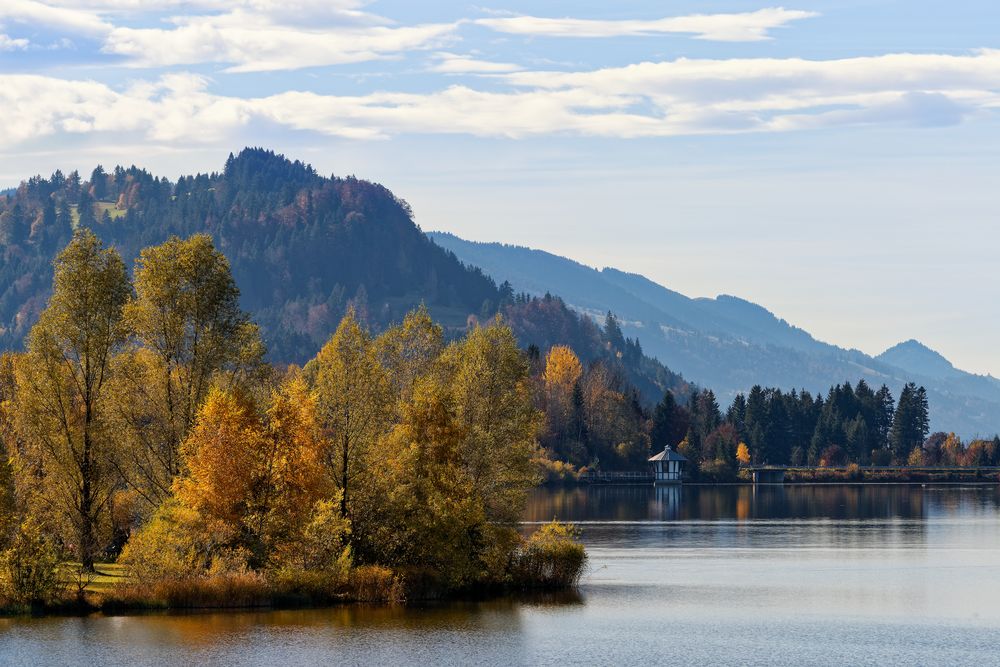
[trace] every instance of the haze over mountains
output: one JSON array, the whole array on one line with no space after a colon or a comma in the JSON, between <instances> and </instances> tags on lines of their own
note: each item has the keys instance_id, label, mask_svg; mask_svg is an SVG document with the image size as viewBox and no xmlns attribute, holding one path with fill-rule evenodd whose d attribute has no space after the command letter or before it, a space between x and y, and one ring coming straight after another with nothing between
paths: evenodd
<instances>
[{"instance_id":1,"label":"haze over mountains","mask_svg":"<svg viewBox=\"0 0 1000 667\"><path fill-rule=\"evenodd\" d=\"M873 385L887 384L896 395L907 380L926 386L930 397L932 430L952 430L964 436L992 434L1000 431L1000 380L958 370L941 355L912 340L900 344L875 357L822 342L756 304L734 296L722 295L715 298L690 298L637 275L610 268L598 270L560 256L538 250L504 244L469 242L447 233L432 232L427 235L466 263L479 267L498 282L508 280L518 292L559 294L573 308L597 317L611 310L619 316L625 334L639 339L645 351L698 385L709 387L727 398L756 384L823 393L832 384L864 378Z\"/></svg>"}]
</instances>

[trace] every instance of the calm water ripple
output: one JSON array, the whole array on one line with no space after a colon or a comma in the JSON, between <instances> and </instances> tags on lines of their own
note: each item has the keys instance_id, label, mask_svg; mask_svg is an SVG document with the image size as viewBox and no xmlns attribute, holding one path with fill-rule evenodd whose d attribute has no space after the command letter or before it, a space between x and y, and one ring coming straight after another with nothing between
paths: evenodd
<instances>
[{"instance_id":1,"label":"calm water ripple","mask_svg":"<svg viewBox=\"0 0 1000 667\"><path fill-rule=\"evenodd\" d=\"M475 664L622 664L935 665L1000 664L1000 495L995 487L832 486L650 488L645 486L539 490L531 499L525 525L557 518L580 523L592 564L578 591L567 595L456 604L422 609L344 608L321 610L74 618L0 619L0 665L120 665Z\"/></svg>"}]
</instances>

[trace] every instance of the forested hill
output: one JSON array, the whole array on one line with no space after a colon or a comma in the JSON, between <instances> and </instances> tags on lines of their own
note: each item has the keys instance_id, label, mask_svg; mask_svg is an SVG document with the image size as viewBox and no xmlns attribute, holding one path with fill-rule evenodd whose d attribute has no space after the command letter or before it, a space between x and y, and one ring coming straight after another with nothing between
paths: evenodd
<instances>
[{"instance_id":1,"label":"forested hill","mask_svg":"<svg viewBox=\"0 0 1000 667\"><path fill-rule=\"evenodd\" d=\"M54 256L70 239L75 226L91 227L105 242L116 246L129 266L142 248L200 232L208 232L229 260L241 294L241 304L260 325L273 361L302 362L314 355L351 305L373 330L380 330L422 302L453 335L465 329L471 316L482 320L500 312L510 321L523 347L537 346L543 356L552 344L572 345L587 364L602 361L617 369L623 380L638 389L646 404L655 404L669 387L683 398L689 389L684 380L641 352L638 342L624 339L613 326L609 337L588 318L569 310L558 299L518 299L509 289L502 293L491 278L430 241L413 222L409 206L381 185L353 178L323 177L308 165L262 149L246 149L227 160L223 172L185 176L173 182L135 167L97 168L86 178L75 172L33 177L0 198L0 349L18 349L49 297Z\"/></svg>"},{"instance_id":2,"label":"forested hill","mask_svg":"<svg viewBox=\"0 0 1000 667\"><path fill-rule=\"evenodd\" d=\"M498 308L498 291L493 281L428 240L413 222L408 205L382 186L351 177L322 177L310 166L261 149L247 149L227 160L223 172L181 177L176 184L137 168L96 169L85 179L74 173L28 179L12 195L0 196L0 336L1 348L17 348L46 302L52 278L52 258L71 238L73 226L86 225L119 250L129 265L143 247L199 232L210 233L231 262L244 307L255 315L275 360L301 362L313 355L351 304L374 328L380 328L423 301L445 326L464 327L469 315L492 315Z\"/></svg>"}]
</instances>

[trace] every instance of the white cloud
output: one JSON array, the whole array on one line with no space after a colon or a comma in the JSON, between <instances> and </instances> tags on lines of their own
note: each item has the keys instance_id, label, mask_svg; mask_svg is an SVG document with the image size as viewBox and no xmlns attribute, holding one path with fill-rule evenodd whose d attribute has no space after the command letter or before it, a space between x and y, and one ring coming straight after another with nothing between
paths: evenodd
<instances>
[{"instance_id":1,"label":"white cloud","mask_svg":"<svg viewBox=\"0 0 1000 667\"><path fill-rule=\"evenodd\" d=\"M25 50L30 44L29 40L21 38L12 38L8 35L0 33L0 52L5 51Z\"/></svg>"},{"instance_id":2,"label":"white cloud","mask_svg":"<svg viewBox=\"0 0 1000 667\"><path fill-rule=\"evenodd\" d=\"M123 25L118 19L123 15L148 18L149 3L132 0L1 0L0 20L40 26L59 33L78 35L100 41L103 53L125 57L127 65L138 67L162 67L216 63L229 66L228 71L240 72L282 70L352 63L396 56L406 51L436 48L448 43L458 23L397 26L385 18L361 10L368 3L360 0L169 0L156 6L158 10L185 12L169 18L165 27Z\"/></svg>"},{"instance_id":3,"label":"white cloud","mask_svg":"<svg viewBox=\"0 0 1000 667\"><path fill-rule=\"evenodd\" d=\"M404 133L455 134L514 137L562 134L626 138L636 137L790 131L872 124L944 125L1000 110L1000 51L986 50L966 55L925 55L903 54L821 61L788 59L680 60L582 72L518 72L498 75L513 88L501 91L454 86L430 93L379 92L349 97L296 90L253 99L211 93L209 80L189 74L174 74L119 90L95 81L76 81L29 75L0 75L0 108L4 109L4 123L0 125L0 148L60 133L135 133L154 143L178 140L211 143L229 141L252 122L296 130L357 139L382 138Z\"/></svg>"},{"instance_id":4,"label":"white cloud","mask_svg":"<svg viewBox=\"0 0 1000 667\"><path fill-rule=\"evenodd\" d=\"M429 68L429 71L448 74L491 74L515 72L524 69L520 66L512 63L496 62L481 60L473 56L442 52L434 55L438 62Z\"/></svg>"},{"instance_id":5,"label":"white cloud","mask_svg":"<svg viewBox=\"0 0 1000 667\"><path fill-rule=\"evenodd\" d=\"M0 21L22 23L42 26L55 30L93 37L101 37L109 32L112 26L90 11L44 3L36 0L3 0L0 4Z\"/></svg>"},{"instance_id":6,"label":"white cloud","mask_svg":"<svg viewBox=\"0 0 1000 667\"><path fill-rule=\"evenodd\" d=\"M792 21L818 16L814 11L790 10L779 7L741 13L719 14L700 14L665 18L653 20L601 20L570 18L546 18L530 16L520 16L479 19L474 22L503 33L534 36L592 38L599 37L644 36L663 34L692 34L698 39L715 41L736 42L758 41L770 39L770 30L785 26Z\"/></svg>"},{"instance_id":7,"label":"white cloud","mask_svg":"<svg viewBox=\"0 0 1000 667\"><path fill-rule=\"evenodd\" d=\"M134 66L163 66L196 64L208 62L230 64L228 71L241 72L281 70L359 62L386 57L410 50L432 48L444 44L455 28L455 24L435 24L397 27L379 26L336 26L308 29L275 24L267 16L238 10L227 14L178 18L175 27L168 29L146 28L114 28L103 46L104 52L126 56Z\"/></svg>"}]
</instances>

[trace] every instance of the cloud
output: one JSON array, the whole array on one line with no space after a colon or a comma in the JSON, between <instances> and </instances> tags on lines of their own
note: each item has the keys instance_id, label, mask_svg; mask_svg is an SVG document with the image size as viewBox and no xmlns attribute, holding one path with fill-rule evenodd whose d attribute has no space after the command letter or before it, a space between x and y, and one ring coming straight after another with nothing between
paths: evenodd
<instances>
[{"instance_id":1,"label":"cloud","mask_svg":"<svg viewBox=\"0 0 1000 667\"><path fill-rule=\"evenodd\" d=\"M48 4L34 0L3 0L0 4L0 21L43 26L53 30L92 37L100 37L107 34L112 29L111 25L92 12L69 7Z\"/></svg>"},{"instance_id":2,"label":"cloud","mask_svg":"<svg viewBox=\"0 0 1000 667\"><path fill-rule=\"evenodd\" d=\"M455 28L456 24L434 24L396 27L380 26L334 26L314 29L296 28L273 23L268 17L239 10L221 15L177 18L175 27L169 29L147 28L115 28L108 37L102 51L128 57L131 65L153 67L210 63L229 64L228 72L282 70L360 62L382 58L410 50L434 48L443 44Z\"/></svg>"},{"instance_id":3,"label":"cloud","mask_svg":"<svg viewBox=\"0 0 1000 667\"><path fill-rule=\"evenodd\" d=\"M438 62L429 68L429 71L448 74L490 74L516 72L524 68L512 63L495 62L482 60L471 56L442 52L435 54Z\"/></svg>"},{"instance_id":4,"label":"cloud","mask_svg":"<svg viewBox=\"0 0 1000 667\"><path fill-rule=\"evenodd\" d=\"M458 30L467 20L402 26L367 10L367 0L163 0L151 14L149 3L142 0L3 0L0 4L0 20L42 27L58 34L94 40L104 54L118 57L114 63L139 68L152 68L219 64L228 72L256 72L339 65L397 57L410 51L438 49L458 40ZM684 33L702 39L741 41L768 39L770 30L815 14L805 11L771 8L747 13L680 16L656 20L608 21L581 19L551 19L528 16L492 16L474 22L494 30L513 34L587 37ZM471 57L442 58L431 70L443 74L502 73L522 69L511 63L489 63Z\"/></svg>"},{"instance_id":5,"label":"cloud","mask_svg":"<svg viewBox=\"0 0 1000 667\"><path fill-rule=\"evenodd\" d=\"M402 134L458 134L519 138L548 135L598 136L620 138L759 132L783 132L879 124L941 126L1000 110L1000 51L985 50L965 55L902 54L820 61L793 59L678 60L580 72L516 72L494 75L508 87L502 90L482 90L462 84L427 93L376 92L362 95L336 95L294 90L262 97L245 98L212 93L210 79L190 74L174 74L117 88L98 82L29 75L0 75L0 108L4 108L4 123L0 125L0 148L60 134L133 133L153 143L230 141L252 123L339 137L377 139Z\"/></svg>"},{"instance_id":6,"label":"cloud","mask_svg":"<svg viewBox=\"0 0 1000 667\"><path fill-rule=\"evenodd\" d=\"M743 42L768 40L772 29L781 28L794 21L819 16L814 11L790 10L779 7L741 13L719 14L700 14L665 18L653 20L601 20L570 18L545 18L530 16L520 16L478 19L475 23L503 33L534 36L587 38L633 36L647 36L663 34L691 34L697 39L730 42Z\"/></svg>"},{"instance_id":7,"label":"cloud","mask_svg":"<svg viewBox=\"0 0 1000 667\"><path fill-rule=\"evenodd\" d=\"M63 34L80 35L97 41L105 54L124 57L124 64L135 67L165 67L216 63L229 66L227 71L244 72L293 69L354 63L396 56L406 51L438 48L448 43L459 23L396 26L383 17L363 11L366 2L358 0L237 0L231 3L220 0L173 0L157 5L158 10L183 12L166 20L166 27L122 24L121 16L148 19L149 4L133 0L3 0L0 4L0 21L30 24Z\"/></svg>"},{"instance_id":8,"label":"cloud","mask_svg":"<svg viewBox=\"0 0 1000 667\"><path fill-rule=\"evenodd\" d=\"M26 50L30 44L29 40L21 38L12 38L8 35L0 33L0 52L5 51Z\"/></svg>"}]
</instances>

